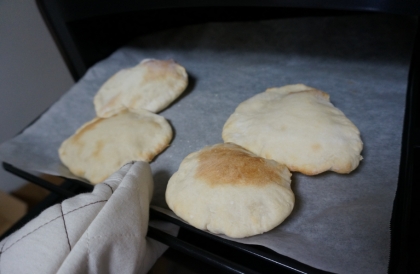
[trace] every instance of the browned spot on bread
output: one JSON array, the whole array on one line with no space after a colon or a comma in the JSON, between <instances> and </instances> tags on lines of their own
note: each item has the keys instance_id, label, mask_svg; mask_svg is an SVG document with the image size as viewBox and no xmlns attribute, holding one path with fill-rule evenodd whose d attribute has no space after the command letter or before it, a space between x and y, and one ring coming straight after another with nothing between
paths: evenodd
<instances>
[{"instance_id":1,"label":"browned spot on bread","mask_svg":"<svg viewBox=\"0 0 420 274\"><path fill-rule=\"evenodd\" d=\"M209 149L203 150L198 156L198 160L199 162L195 176L198 179L204 180L211 185L238 184L261 186L282 180L280 174L281 166L278 164L252 154L251 153L236 145L232 144L223 144L225 145L214 146Z\"/></svg>"},{"instance_id":2,"label":"browned spot on bread","mask_svg":"<svg viewBox=\"0 0 420 274\"><path fill-rule=\"evenodd\" d=\"M321 149L321 145L319 143L315 143L311 145L311 149L315 152L319 151Z\"/></svg>"},{"instance_id":3,"label":"browned spot on bread","mask_svg":"<svg viewBox=\"0 0 420 274\"><path fill-rule=\"evenodd\" d=\"M320 90L314 89L310 89L312 90L308 90L304 92L312 93L315 96L322 98L329 101L330 95L327 93Z\"/></svg>"},{"instance_id":4,"label":"browned spot on bread","mask_svg":"<svg viewBox=\"0 0 420 274\"><path fill-rule=\"evenodd\" d=\"M171 72L170 67L174 65L174 62L169 60L168 61L162 60L151 60L153 61L146 62L144 65L148 68L145 73L143 79L144 82L160 81L166 78Z\"/></svg>"},{"instance_id":5,"label":"browned spot on bread","mask_svg":"<svg viewBox=\"0 0 420 274\"><path fill-rule=\"evenodd\" d=\"M104 141L100 140L98 141L97 141L95 145L95 149L92 154L92 157L95 158L100 158L101 151L102 151L105 145Z\"/></svg>"},{"instance_id":6,"label":"browned spot on bread","mask_svg":"<svg viewBox=\"0 0 420 274\"><path fill-rule=\"evenodd\" d=\"M139 154L140 158L141 158L145 161L150 162L152 161L154 157L154 153L150 152L146 152L148 153L143 153Z\"/></svg>"}]
</instances>

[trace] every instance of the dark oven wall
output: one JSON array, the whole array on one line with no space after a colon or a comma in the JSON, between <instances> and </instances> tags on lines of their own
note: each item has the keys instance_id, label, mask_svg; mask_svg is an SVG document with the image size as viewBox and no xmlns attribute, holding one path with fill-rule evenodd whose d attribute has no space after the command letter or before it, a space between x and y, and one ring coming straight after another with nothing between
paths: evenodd
<instances>
[{"instance_id":1,"label":"dark oven wall","mask_svg":"<svg viewBox=\"0 0 420 274\"><path fill-rule=\"evenodd\" d=\"M348 11L320 10L296 8L236 7L198 7L194 8L159 9L130 12L101 16L70 22L68 24L68 28L86 68L107 57L114 51L134 38L141 35L149 33L181 26L209 22L228 22L241 21L262 20L291 17L306 16L346 15L354 12ZM78 79L83 75L78 75Z\"/></svg>"}]
</instances>

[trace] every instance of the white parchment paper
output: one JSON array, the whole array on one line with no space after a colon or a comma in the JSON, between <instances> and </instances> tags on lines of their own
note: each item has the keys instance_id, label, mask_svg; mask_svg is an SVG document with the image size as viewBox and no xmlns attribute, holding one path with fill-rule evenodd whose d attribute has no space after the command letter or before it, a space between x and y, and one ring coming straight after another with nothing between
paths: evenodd
<instances>
[{"instance_id":1,"label":"white parchment paper","mask_svg":"<svg viewBox=\"0 0 420 274\"><path fill-rule=\"evenodd\" d=\"M239 103L268 88L300 83L320 89L330 94L332 103L341 110L359 129L364 143L363 162L351 175L340 175L330 172L311 177L294 173L292 187L296 196L296 205L290 217L278 227L268 233L236 241L263 245L277 252L317 268L338 273L386 273L390 249L390 234L389 227L398 174L402 127L408 71L414 32L414 20L397 16L373 15L354 16L319 18L298 18L254 22L210 23L173 29L141 37L97 64L38 120L21 134L0 146L0 159L23 169L69 177L74 177L60 162L57 151L62 141L74 133L79 126L95 117L92 99L99 87L118 70L136 65L144 58L174 59L186 68L190 76L189 87L180 98L160 114L169 120L175 132L171 146L151 163L155 184L155 193L152 204L157 207L166 208L164 197L167 181L187 155L206 146L222 142L221 136L223 125Z\"/></svg>"}]
</instances>

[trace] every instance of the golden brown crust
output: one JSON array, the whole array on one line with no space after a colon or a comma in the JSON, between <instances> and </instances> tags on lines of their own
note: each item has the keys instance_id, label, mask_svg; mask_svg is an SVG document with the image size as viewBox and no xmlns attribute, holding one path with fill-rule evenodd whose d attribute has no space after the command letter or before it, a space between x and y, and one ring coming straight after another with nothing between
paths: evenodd
<instances>
[{"instance_id":1,"label":"golden brown crust","mask_svg":"<svg viewBox=\"0 0 420 274\"><path fill-rule=\"evenodd\" d=\"M236 185L249 185L262 186L281 180L281 177L279 173L279 164L274 162L257 156L234 144L226 144L223 146L214 146L201 152L198 157L198 165L195 177L204 181L211 185L233 184Z\"/></svg>"},{"instance_id":2,"label":"golden brown crust","mask_svg":"<svg viewBox=\"0 0 420 274\"><path fill-rule=\"evenodd\" d=\"M188 84L188 76L185 68L178 64L173 60L164 60L146 59L136 66L120 70L103 84L95 96L94 101L95 110L98 117L107 118L127 108L138 109L145 109L155 113L159 112L170 104L184 91Z\"/></svg>"},{"instance_id":3,"label":"golden brown crust","mask_svg":"<svg viewBox=\"0 0 420 274\"><path fill-rule=\"evenodd\" d=\"M206 147L190 154L182 161L178 171L169 179L165 196L168 206L181 218L196 228L205 230L218 234L222 233L232 238L241 238L260 234L272 229L281 223L292 211L294 204L294 195L290 187L291 181L291 174L286 166L277 163L277 162L259 157L240 146L230 143L225 143Z\"/></svg>"},{"instance_id":4,"label":"golden brown crust","mask_svg":"<svg viewBox=\"0 0 420 274\"><path fill-rule=\"evenodd\" d=\"M75 134L63 142L59 149L59 156L64 165L68 167L71 172L77 176L85 178L94 184L98 183L102 181L126 163L130 161L152 161L154 157L166 148L171 140L173 135L171 127L164 117L155 114L145 110L132 111L130 110L125 110L108 118L95 118L78 129Z\"/></svg>"},{"instance_id":5,"label":"golden brown crust","mask_svg":"<svg viewBox=\"0 0 420 274\"><path fill-rule=\"evenodd\" d=\"M146 71L143 77L143 81L145 82L158 81L164 81L166 77L167 79L168 72L171 72L170 69L174 64L174 60L150 60L149 63L149 67L148 65L149 70Z\"/></svg>"}]
</instances>

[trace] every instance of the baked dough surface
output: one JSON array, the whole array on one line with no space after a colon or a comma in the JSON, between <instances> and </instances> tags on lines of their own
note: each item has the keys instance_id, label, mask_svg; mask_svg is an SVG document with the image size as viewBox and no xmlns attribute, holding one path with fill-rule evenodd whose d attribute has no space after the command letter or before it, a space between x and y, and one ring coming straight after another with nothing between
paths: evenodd
<instances>
[{"instance_id":1,"label":"baked dough surface","mask_svg":"<svg viewBox=\"0 0 420 274\"><path fill-rule=\"evenodd\" d=\"M145 109L155 113L161 111L174 101L184 91L188 84L188 77L186 69L172 60L166 60L144 59L141 63L134 67L121 70L115 74L103 84L95 96L94 101L95 110L98 117L109 117L127 108L138 110Z\"/></svg>"},{"instance_id":2,"label":"baked dough surface","mask_svg":"<svg viewBox=\"0 0 420 274\"><path fill-rule=\"evenodd\" d=\"M101 118L97 117L81 126L75 133L63 142L59 149L59 155L62 162L75 175L85 178L94 184L100 183L125 164L131 161L145 161L150 162L158 154L168 146L172 138L172 128L164 117L158 115L145 110L138 110L134 111L125 110L108 118Z\"/></svg>"},{"instance_id":3,"label":"baked dough surface","mask_svg":"<svg viewBox=\"0 0 420 274\"><path fill-rule=\"evenodd\" d=\"M225 142L233 142L264 158L272 159L287 166L291 171L295 171L310 175L315 175L329 170L339 173L349 173L357 167L362 158L361 153L363 146L358 129L341 111L330 103L328 93L300 84L268 89L241 103L227 121L223 128L222 137Z\"/></svg>"},{"instance_id":4,"label":"baked dough surface","mask_svg":"<svg viewBox=\"0 0 420 274\"><path fill-rule=\"evenodd\" d=\"M285 166L274 161L261 158L239 146L229 143L225 143L206 147L199 151L190 154L183 160L178 170L169 180L166 192L166 200L169 207L180 217L194 227L218 234L224 234L233 238L241 238L263 233L272 229L280 224L292 211L294 204L294 195L290 187L291 181L291 174Z\"/></svg>"}]
</instances>

